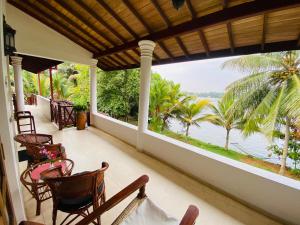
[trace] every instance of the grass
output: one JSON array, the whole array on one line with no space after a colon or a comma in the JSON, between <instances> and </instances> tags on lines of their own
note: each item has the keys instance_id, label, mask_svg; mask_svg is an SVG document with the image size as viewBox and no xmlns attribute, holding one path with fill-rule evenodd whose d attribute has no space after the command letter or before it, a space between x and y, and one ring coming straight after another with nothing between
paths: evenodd
<instances>
[{"instance_id":1,"label":"grass","mask_svg":"<svg viewBox=\"0 0 300 225\"><path fill-rule=\"evenodd\" d=\"M217 154L235 160L246 163L251 165L271 172L278 173L279 169L280 169L280 165L268 162L261 159L252 157L253 156L248 156L232 150L230 149L227 150L223 147L204 142L200 140L189 137L187 137L184 135L173 132L169 130L164 130L164 131L160 133L167 136L192 145L200 148ZM288 168L285 173L285 176L298 180L300 180L300 175L296 175L292 173L291 169Z\"/></svg>"},{"instance_id":2,"label":"grass","mask_svg":"<svg viewBox=\"0 0 300 225\"><path fill-rule=\"evenodd\" d=\"M162 134L167 136L178 140L192 145L209 151L235 160L241 161L242 157L244 157L244 155L235 151L229 149L227 150L224 148L219 146L204 142L200 140L189 137L187 137L184 135L173 132L168 130L164 130L161 134Z\"/></svg>"}]
</instances>

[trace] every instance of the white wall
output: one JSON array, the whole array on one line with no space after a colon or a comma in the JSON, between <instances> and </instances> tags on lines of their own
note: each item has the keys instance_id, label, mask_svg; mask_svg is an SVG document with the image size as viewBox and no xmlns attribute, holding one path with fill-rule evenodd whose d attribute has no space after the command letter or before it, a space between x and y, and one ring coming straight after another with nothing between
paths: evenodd
<instances>
[{"instance_id":1,"label":"white wall","mask_svg":"<svg viewBox=\"0 0 300 225\"><path fill-rule=\"evenodd\" d=\"M53 30L32 17L28 15L11 5L7 3L6 5L7 11L6 20L10 26L16 30L16 48L19 53L36 56L52 59L90 65L90 60L92 57L92 53L86 50L70 40L64 36Z\"/></svg>"},{"instance_id":2,"label":"white wall","mask_svg":"<svg viewBox=\"0 0 300 225\"><path fill-rule=\"evenodd\" d=\"M50 105L50 101L49 99L39 95L35 95L37 96L37 104L39 111L40 113L41 111L41 115L42 115L47 119L50 121L51 120Z\"/></svg>"},{"instance_id":3,"label":"white wall","mask_svg":"<svg viewBox=\"0 0 300 225\"><path fill-rule=\"evenodd\" d=\"M132 125L115 119L98 113L96 113L92 115L91 116L92 125L116 137L133 146L136 146L137 142L137 127Z\"/></svg>"},{"instance_id":4,"label":"white wall","mask_svg":"<svg viewBox=\"0 0 300 225\"><path fill-rule=\"evenodd\" d=\"M13 119L12 115L11 102L11 95L9 87L8 76L8 58L4 56L3 38L2 19L2 14L5 13L5 0L0 0L0 61L0 135L5 157L4 162L5 166L5 170L8 180L8 184L10 195L12 200L13 208L15 215L17 224L22 221L26 219L19 177L18 159L15 145L13 140L14 134Z\"/></svg>"}]
</instances>

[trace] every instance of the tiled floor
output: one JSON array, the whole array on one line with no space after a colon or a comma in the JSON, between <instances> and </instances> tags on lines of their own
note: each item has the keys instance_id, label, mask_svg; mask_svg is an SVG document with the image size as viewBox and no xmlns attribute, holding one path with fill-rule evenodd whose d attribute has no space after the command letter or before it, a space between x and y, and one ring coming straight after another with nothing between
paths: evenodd
<instances>
[{"instance_id":1,"label":"tiled floor","mask_svg":"<svg viewBox=\"0 0 300 225\"><path fill-rule=\"evenodd\" d=\"M75 162L74 172L98 169L103 161L109 162L110 166L106 174L107 196L108 198L144 173L150 176L150 181L146 188L147 195L158 205L171 215L180 219L190 203L199 206L200 214L196 224L209 225L238 225L242 224L253 225L276 225L280 224L254 211L194 180L162 163L144 154L140 153L133 147L97 129L91 127L82 131L77 131L74 127L60 131L52 124L39 115L35 107L29 109L34 113L38 132L52 134L56 143L61 142L66 148L67 156ZM24 197L28 219L47 224L51 224L52 203L50 199L42 204L42 212L40 216L35 216L35 212L36 202L23 187ZM121 210L125 203L109 212L102 219L102 224L109 224L112 220ZM59 211L57 223L61 221L64 215ZM21 172L25 168L26 164L21 162L20 167Z\"/></svg>"}]
</instances>

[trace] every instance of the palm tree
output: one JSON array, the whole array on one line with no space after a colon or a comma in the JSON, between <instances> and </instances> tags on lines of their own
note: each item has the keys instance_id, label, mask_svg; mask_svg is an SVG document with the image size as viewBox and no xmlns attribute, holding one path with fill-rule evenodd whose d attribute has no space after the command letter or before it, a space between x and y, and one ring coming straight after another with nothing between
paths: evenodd
<instances>
[{"instance_id":1,"label":"palm tree","mask_svg":"<svg viewBox=\"0 0 300 225\"><path fill-rule=\"evenodd\" d=\"M150 91L150 104L149 108L150 114L151 117L155 117L159 118L162 111L162 107L169 99L169 85L167 80L161 78L159 74L152 74L152 77Z\"/></svg>"},{"instance_id":2,"label":"palm tree","mask_svg":"<svg viewBox=\"0 0 300 225\"><path fill-rule=\"evenodd\" d=\"M234 98L225 98L227 99L222 99L218 101L218 105L217 107L213 105L211 107L213 114L211 114L207 115L207 120L215 125L224 127L226 130L226 139L224 149L228 150L229 143L229 139L230 131L235 128L238 128L240 124L240 120L238 116L234 113L232 113L231 108L234 102Z\"/></svg>"},{"instance_id":3,"label":"palm tree","mask_svg":"<svg viewBox=\"0 0 300 225\"><path fill-rule=\"evenodd\" d=\"M180 88L180 84L178 84L170 83L170 85L168 95L168 99L164 103L161 110L162 110L161 114L162 120L162 131L166 128L168 127L168 122L170 118L176 118L176 117L180 111L180 108L183 104L192 99L192 96L185 96L185 94L181 92Z\"/></svg>"},{"instance_id":4,"label":"palm tree","mask_svg":"<svg viewBox=\"0 0 300 225\"><path fill-rule=\"evenodd\" d=\"M190 101L188 101L181 105L179 114L178 115L179 120L183 123L186 129L185 134L187 137L189 134L189 129L191 125L200 126L199 123L202 122L207 121L208 116L207 115L203 115L199 116L199 115L202 111L212 105L209 99L201 99L194 103L190 103Z\"/></svg>"},{"instance_id":5,"label":"palm tree","mask_svg":"<svg viewBox=\"0 0 300 225\"><path fill-rule=\"evenodd\" d=\"M287 52L272 53L257 55L244 56L230 60L224 63L223 67L236 69L236 70L250 74L246 77L239 80L231 84L227 89L224 98L231 98L235 96L236 100L231 109L239 114L246 121L243 130L244 134L248 135L256 131L263 132L268 138L274 138L274 131L276 130L284 130L284 146L281 161L281 165L279 173L283 175L286 168L286 160L288 153L288 144L290 137L290 129L291 119L299 118L300 112L300 55L298 51L285 51ZM281 126L286 128L282 129Z\"/></svg>"},{"instance_id":6,"label":"palm tree","mask_svg":"<svg viewBox=\"0 0 300 225\"><path fill-rule=\"evenodd\" d=\"M70 95L69 91L68 90L68 82L66 78L64 78L62 74L55 74L53 77L53 88L57 96L57 99L67 99Z\"/></svg>"}]
</instances>

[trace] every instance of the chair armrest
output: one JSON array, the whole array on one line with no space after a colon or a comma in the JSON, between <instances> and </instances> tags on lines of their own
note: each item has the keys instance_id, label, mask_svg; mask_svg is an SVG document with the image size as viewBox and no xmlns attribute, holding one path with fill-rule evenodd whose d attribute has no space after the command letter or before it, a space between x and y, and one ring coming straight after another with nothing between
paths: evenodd
<instances>
[{"instance_id":1,"label":"chair armrest","mask_svg":"<svg viewBox=\"0 0 300 225\"><path fill-rule=\"evenodd\" d=\"M89 224L98 217L115 206L123 200L125 199L133 193L138 190L139 190L139 192L137 196L138 198L142 198L146 196L145 193L145 186L148 181L149 181L149 177L146 175L144 175L139 178L126 187L118 193L112 197L104 203L93 212L75 225L85 225Z\"/></svg>"},{"instance_id":2,"label":"chair armrest","mask_svg":"<svg viewBox=\"0 0 300 225\"><path fill-rule=\"evenodd\" d=\"M179 225L192 225L196 222L195 221L199 214L199 211L197 207L193 205L190 205L181 221Z\"/></svg>"}]
</instances>

